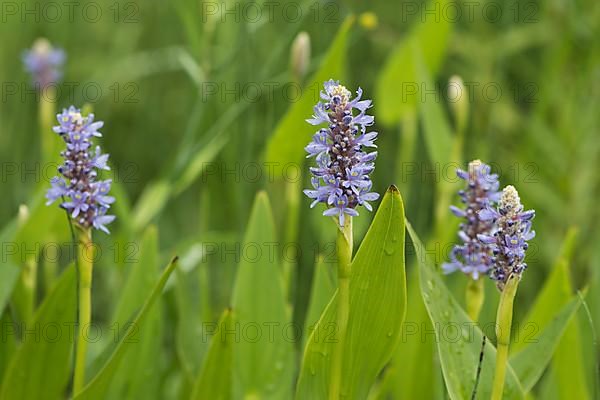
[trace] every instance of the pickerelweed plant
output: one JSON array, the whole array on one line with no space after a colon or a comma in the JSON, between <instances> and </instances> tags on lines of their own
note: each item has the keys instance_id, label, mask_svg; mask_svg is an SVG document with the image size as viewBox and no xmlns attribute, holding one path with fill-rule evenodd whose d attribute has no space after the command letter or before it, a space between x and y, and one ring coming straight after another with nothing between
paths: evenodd
<instances>
[{"instance_id":1,"label":"pickerelweed plant","mask_svg":"<svg viewBox=\"0 0 600 400\"><path fill-rule=\"evenodd\" d=\"M54 131L63 139L67 147L60 153L65 162L57 168L61 176L54 177L51 181L51 187L47 192L47 206L60 199L60 207L65 209L69 217L71 226L76 226L78 233L78 253L76 262L79 275L79 297L78 334L74 381L74 393L77 394L85 385L85 366L87 343L84 333L91 321L91 311L92 257L88 252L92 247L92 228L110 233L106 226L116 218L106 213L115 200L114 197L108 195L111 185L111 180L99 180L98 171L111 169L107 166L108 154L103 154L99 146L92 148L92 138L102 136L98 130L103 126L103 122L94 120L94 114L83 116L80 110L72 106L56 116L60 125L54 127ZM76 241L74 229L72 238Z\"/></svg>"},{"instance_id":2,"label":"pickerelweed plant","mask_svg":"<svg viewBox=\"0 0 600 400\"><path fill-rule=\"evenodd\" d=\"M490 173L491 167L477 159L469 163L467 170L457 169L457 176L466 182L466 187L458 192L461 202L466 206L462 209L455 206L450 207L452 213L463 220L459 227L458 235L462 242L454 246L450 254L450 262L442 264L442 269L447 274L459 270L471 278L467 285L466 298L467 312L473 321L477 321L484 299L483 276L487 275L493 266L492 245L481 241L478 236L491 234L494 226L493 221L481 218L479 212L495 205L500 197L498 175Z\"/></svg>"},{"instance_id":3,"label":"pickerelweed plant","mask_svg":"<svg viewBox=\"0 0 600 400\"><path fill-rule=\"evenodd\" d=\"M525 211L517 191L514 187L510 185L504 188L497 208L487 207L478 213L481 220L494 222L494 230L492 234L478 234L480 241L491 246L493 255L492 260L492 268L489 275L496 283L498 288L501 292L496 321L497 350L496 361L496 367L492 395L492 400L501 400L503 392L508 356L514 299L520 279L527 266L524 261L526 251L528 247L527 241L531 240L536 234L531 229L535 211L531 210Z\"/></svg>"},{"instance_id":4,"label":"pickerelweed plant","mask_svg":"<svg viewBox=\"0 0 600 400\"><path fill-rule=\"evenodd\" d=\"M314 134L312 141L305 148L309 157L315 157L317 166L311 168L313 189L303 191L307 196L314 199L311 208L320 202L328 206L322 215L335 217L338 226L337 235L338 270L338 307L337 314L338 340L332 358L332 371L329 398L338 400L340 396L343 352L349 313L349 281L353 247L352 217L359 215L356 207L363 205L367 210L373 211L369 202L379 199L379 194L371 192L372 184L369 175L374 169L374 161L378 152L366 153L365 148L375 147L376 132L367 132L367 127L374 123L374 117L366 114L367 109L371 106L371 100L361 100L362 89L357 89L357 95L353 100L349 90L337 81L331 80L324 83L324 90L320 94L322 100L314 108L314 116L306 121L313 125L327 125Z\"/></svg>"}]
</instances>

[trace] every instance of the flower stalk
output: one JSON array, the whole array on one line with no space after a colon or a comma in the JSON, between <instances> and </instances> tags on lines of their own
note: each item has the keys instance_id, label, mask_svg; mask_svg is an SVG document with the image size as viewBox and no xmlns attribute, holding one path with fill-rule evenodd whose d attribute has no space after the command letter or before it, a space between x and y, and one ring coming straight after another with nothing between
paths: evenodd
<instances>
[{"instance_id":1,"label":"flower stalk","mask_svg":"<svg viewBox=\"0 0 600 400\"><path fill-rule=\"evenodd\" d=\"M349 317L350 300L349 291L349 286L353 245L352 217L346 219L344 226L338 226L337 238L336 242L338 261L338 280L337 313L336 322L338 338L333 351L332 359L330 395L329 400L338 400L340 397L344 347Z\"/></svg>"},{"instance_id":2,"label":"flower stalk","mask_svg":"<svg viewBox=\"0 0 600 400\"><path fill-rule=\"evenodd\" d=\"M485 297L484 284L484 280L482 279L475 280L469 279L467 283L465 296L467 313L472 321L477 322L484 302Z\"/></svg>"},{"instance_id":3,"label":"flower stalk","mask_svg":"<svg viewBox=\"0 0 600 400\"><path fill-rule=\"evenodd\" d=\"M501 294L497 313L496 324L497 347L495 373L492 390L491 400L501 400L504 387L509 348L512 323L513 309L513 304L521 274L515 274L510 275Z\"/></svg>"},{"instance_id":4,"label":"flower stalk","mask_svg":"<svg viewBox=\"0 0 600 400\"><path fill-rule=\"evenodd\" d=\"M75 395L81 391L85 384L85 372L87 349L88 342L86 333L89 328L91 320L91 288L92 286L93 254L89 254L93 248L90 228L80 229L78 240L78 256L77 260L78 274L78 330L74 377L73 391Z\"/></svg>"}]
</instances>

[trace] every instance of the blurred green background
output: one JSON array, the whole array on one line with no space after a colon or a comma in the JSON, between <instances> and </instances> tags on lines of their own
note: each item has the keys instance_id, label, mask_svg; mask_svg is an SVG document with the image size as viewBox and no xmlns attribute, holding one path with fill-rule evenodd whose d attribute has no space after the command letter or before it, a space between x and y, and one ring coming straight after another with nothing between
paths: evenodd
<instances>
[{"instance_id":1,"label":"blurred green background","mask_svg":"<svg viewBox=\"0 0 600 400\"><path fill-rule=\"evenodd\" d=\"M596 330L600 332L600 231L599 227L600 163L600 3L591 0L437 2L391 1L206 2L188 0L104 1L74 7L72 15L63 3L2 2L0 77L3 85L0 112L0 155L2 162L0 209L0 227L15 220L20 205L39 201L39 188L52 176L41 163L39 101L22 66L21 55L39 37L45 37L68 53L56 108L87 105L105 124L101 144L111 156L118 217L111 236L94 235L109 256L100 258L94 278L94 321L110 325L131 269L139 263L142 234L150 224L157 226L160 265L176 252L183 257L181 273L201 279L179 279L168 293L160 318L163 345L157 365L161 395L172 397L186 391L185 368L194 372L198 365L186 365L186 352L205 352L197 337L179 337L184 322L182 301L192 314L203 308L203 317L215 321L229 302L236 266L235 257L226 254L242 239L256 192L265 189L271 196L280 243L297 243L303 253L291 259L290 298L295 323L305 323L316 255L326 253L335 231L299 191L310 184L302 151L313 130L306 122L322 79L340 79L353 92L359 85L373 102L379 154L373 179L375 192L383 193L389 184L397 184L405 200L407 217L423 238L429 238L438 264L445 260L458 223L446 211L460 185L454 177L454 169L477 157L493 166L503 185L516 185L526 208L536 209L536 235L517 301L516 316L522 319L551 271L569 227L578 231L570 264L572 290L585 288ZM594 394L597 351L588 317L579 311L574 352L583 358L581 381L588 396ZM427 373L410 368L415 383L389 392L404 395L440 396L442 382L433 356L415 354ZM291 57L292 42L302 30L310 36L310 55L305 73ZM46 213L55 240L69 241L63 214L54 209ZM563 398L550 372L535 391L543 398ZM290 163L301 179L281 179L281 163L269 173L269 162ZM490 282L483 320L493 322L496 293ZM356 240L361 239L372 216L364 209L356 222ZM453 75L463 79L460 101L446 91ZM447 280L462 301L464 278L454 275ZM217 244L217 250L206 256L206 244ZM408 263L408 280L417 279Z\"/></svg>"}]
</instances>

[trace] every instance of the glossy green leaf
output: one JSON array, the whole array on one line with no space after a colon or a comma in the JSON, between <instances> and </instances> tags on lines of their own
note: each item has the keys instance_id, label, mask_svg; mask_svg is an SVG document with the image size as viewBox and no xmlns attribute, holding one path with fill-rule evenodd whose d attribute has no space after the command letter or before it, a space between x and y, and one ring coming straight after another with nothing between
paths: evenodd
<instances>
[{"instance_id":1,"label":"glossy green leaf","mask_svg":"<svg viewBox=\"0 0 600 400\"><path fill-rule=\"evenodd\" d=\"M416 256L419 262L419 276L422 296L435 330L437 344L443 375L450 398L454 400L471 399L474 386L483 336L481 330L470 319L450 292L438 273L428 259L426 250L411 226L407 222L407 228L413 243ZM496 351L493 345L487 340L485 349L479 386L477 392L477 398L484 399L489 399L491 395L491 389L495 364ZM523 399L524 395L519 380L509 364L507 371L504 393L504 399Z\"/></svg>"},{"instance_id":2,"label":"glossy green leaf","mask_svg":"<svg viewBox=\"0 0 600 400\"><path fill-rule=\"evenodd\" d=\"M28 324L26 328L29 332L24 332L23 341L10 362L3 380L0 392L0 399L4 400L23 399L63 399L66 388L69 381L74 332L76 307L76 289L75 268L71 266L66 269L55 288L46 298L35 314L31 325Z\"/></svg>"},{"instance_id":3,"label":"glossy green leaf","mask_svg":"<svg viewBox=\"0 0 600 400\"><path fill-rule=\"evenodd\" d=\"M404 209L400 194L393 185L386 193L371 225L352 263L350 281L350 304L348 326L342 365L342 395L349 399L365 399L384 366L389 360L400 339L401 329L406 310L406 284L404 264ZM336 344L335 329L337 297L336 291L318 322L305 348L303 361L297 388L297 399L327 398L329 388L332 350Z\"/></svg>"},{"instance_id":4,"label":"glossy green leaf","mask_svg":"<svg viewBox=\"0 0 600 400\"><path fill-rule=\"evenodd\" d=\"M281 268L276 249L277 239L270 203L266 193L261 191L256 197L247 227L242 246L243 251L238 270L232 296L233 316L239 337L234 344L234 398L256 396L260 398L289 399L291 395L293 367L293 331L289 330L290 317L288 313Z\"/></svg>"},{"instance_id":5,"label":"glossy green leaf","mask_svg":"<svg viewBox=\"0 0 600 400\"><path fill-rule=\"evenodd\" d=\"M232 361L233 357L232 352L235 336L230 332L235 332L231 309L225 310L219 321L213 336L210 341L210 345L200 373L195 382L193 393L191 399L194 400L213 399L218 400L228 400L232 398Z\"/></svg>"},{"instance_id":6,"label":"glossy green leaf","mask_svg":"<svg viewBox=\"0 0 600 400\"><path fill-rule=\"evenodd\" d=\"M313 114L313 108L319 99L319 92L324 82L330 79L345 80L346 50L349 33L355 17L349 16L344 22L340 28L318 70L313 76L309 84L305 87L299 100L292 105L277 125L267 145L265 161L271 164L277 172L273 176L282 176L281 169L293 163L300 165L304 157L304 147L315 131L314 127L304 121Z\"/></svg>"},{"instance_id":7,"label":"glossy green leaf","mask_svg":"<svg viewBox=\"0 0 600 400\"><path fill-rule=\"evenodd\" d=\"M94 377L74 399L105 399L115 374L118 370L121 363L127 354L129 350L139 344L135 339L136 333L141 331L147 327L146 323L154 305L160 296L167 281L176 266L177 258L174 258L163 272L160 278L153 288L141 309L128 327L125 333L120 339L113 353L99 373Z\"/></svg>"},{"instance_id":8,"label":"glossy green leaf","mask_svg":"<svg viewBox=\"0 0 600 400\"><path fill-rule=\"evenodd\" d=\"M435 76L440 67L445 55L452 26L451 19L435 17L430 14L423 23L419 21L415 23L414 27L392 52L378 77L375 96L377 107L377 115L384 124L391 124L400 120L405 113L414 109L416 105L421 103L427 89L432 91L435 87L429 86L423 87L416 72L416 61L414 57L414 50L418 48L422 51L424 63L431 74ZM449 4L451 0L434 0L430 3L422 6L431 9L443 10Z\"/></svg>"}]
</instances>

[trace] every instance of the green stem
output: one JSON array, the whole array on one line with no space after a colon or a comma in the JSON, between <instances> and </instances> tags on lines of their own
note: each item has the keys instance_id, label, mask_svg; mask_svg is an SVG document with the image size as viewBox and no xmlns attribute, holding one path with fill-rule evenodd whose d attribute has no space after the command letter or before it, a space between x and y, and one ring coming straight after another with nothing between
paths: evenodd
<instances>
[{"instance_id":1,"label":"green stem","mask_svg":"<svg viewBox=\"0 0 600 400\"><path fill-rule=\"evenodd\" d=\"M79 285L78 290L78 333L76 354L74 378L73 391L74 395L78 394L83 388L85 384L85 370L87 347L88 343L85 333L89 330L89 326L91 321L91 291L93 262L92 264L93 254L89 251L92 249L91 232L90 228L81 231L79 235L78 252L78 269L79 277L78 281Z\"/></svg>"},{"instance_id":2,"label":"green stem","mask_svg":"<svg viewBox=\"0 0 600 400\"><path fill-rule=\"evenodd\" d=\"M513 310L513 304L520 278L520 276L511 274L508 279L500 298L497 315L496 324L497 348L495 372L491 400L501 400L504 387L510 340Z\"/></svg>"},{"instance_id":3,"label":"green stem","mask_svg":"<svg viewBox=\"0 0 600 400\"><path fill-rule=\"evenodd\" d=\"M481 278L476 280L469 279L467 284L465 298L466 296L466 304L467 312L472 321L477 322L484 302L485 293L484 290L484 280Z\"/></svg>"},{"instance_id":4,"label":"green stem","mask_svg":"<svg viewBox=\"0 0 600 400\"><path fill-rule=\"evenodd\" d=\"M56 95L54 87L49 87L44 89L40 94L39 109L40 133L41 137L40 139L42 150L42 160L46 163L52 162L57 158L60 141L57 135L52 130L53 122L55 122L56 115L55 110L55 104L52 100Z\"/></svg>"},{"instance_id":5,"label":"green stem","mask_svg":"<svg viewBox=\"0 0 600 400\"><path fill-rule=\"evenodd\" d=\"M338 272L337 315L336 322L338 335L338 339L333 351L332 358L331 383L329 399L336 400L340 399L344 345L349 316L350 299L349 294L349 284L353 246L352 223L352 217L347 217L344 227L338 227L337 240L336 244L338 255Z\"/></svg>"}]
</instances>

